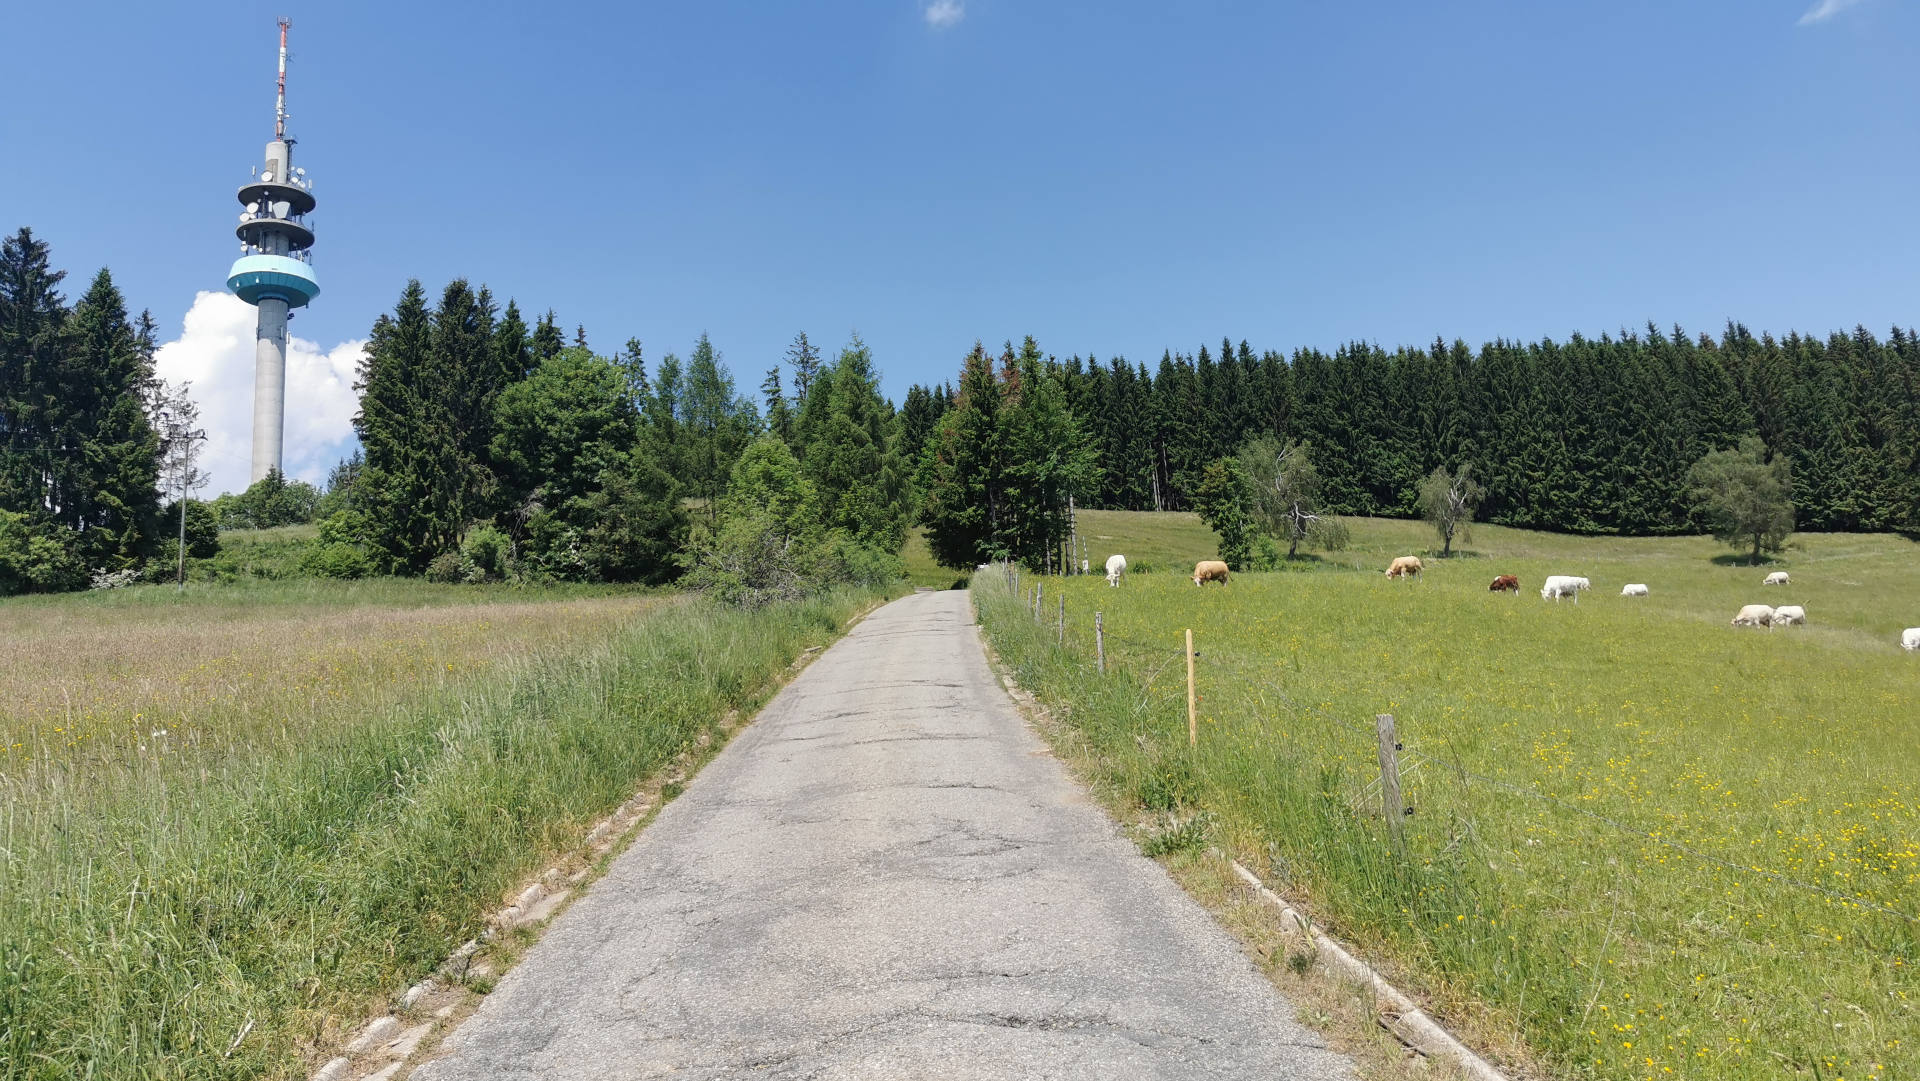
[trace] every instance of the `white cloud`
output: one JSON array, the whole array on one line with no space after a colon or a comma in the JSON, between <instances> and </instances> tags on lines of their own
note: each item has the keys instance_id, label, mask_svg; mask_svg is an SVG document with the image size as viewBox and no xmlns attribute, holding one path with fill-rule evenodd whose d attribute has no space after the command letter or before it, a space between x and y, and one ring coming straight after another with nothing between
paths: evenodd
<instances>
[{"instance_id":1,"label":"white cloud","mask_svg":"<svg viewBox=\"0 0 1920 1081\"><path fill-rule=\"evenodd\" d=\"M1860 4L1864 0L1818 0L1814 7L1805 13L1798 21L1799 25L1808 25L1825 21L1845 10Z\"/></svg>"},{"instance_id":2,"label":"white cloud","mask_svg":"<svg viewBox=\"0 0 1920 1081\"><path fill-rule=\"evenodd\" d=\"M199 426L209 434L200 463L212 479L200 497L244 490L249 481L256 310L235 296L222 292L200 292L184 318L181 336L160 346L155 360L159 376L170 383L191 382L191 395L200 407ZM283 459L286 476L322 485L331 466L347 453L353 439L351 419L359 404L352 384L366 344L364 340L349 341L327 348L289 333Z\"/></svg>"},{"instance_id":3,"label":"white cloud","mask_svg":"<svg viewBox=\"0 0 1920 1081\"><path fill-rule=\"evenodd\" d=\"M932 0L923 10L924 18L929 25L937 29L947 29L959 23L965 17L965 7L964 0ZM1831 4L1837 0L1825 0ZM1849 0L1838 0L1843 3Z\"/></svg>"}]
</instances>

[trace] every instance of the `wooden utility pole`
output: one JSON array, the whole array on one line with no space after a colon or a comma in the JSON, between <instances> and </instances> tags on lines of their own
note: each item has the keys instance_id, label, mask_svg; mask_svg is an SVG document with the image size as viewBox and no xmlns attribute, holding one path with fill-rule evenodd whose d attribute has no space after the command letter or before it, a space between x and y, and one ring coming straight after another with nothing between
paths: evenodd
<instances>
[{"instance_id":1,"label":"wooden utility pole","mask_svg":"<svg viewBox=\"0 0 1920 1081\"><path fill-rule=\"evenodd\" d=\"M1195 681L1195 654L1193 644L1193 633L1190 628L1185 631L1187 680L1187 698L1190 742L1190 748L1197 747L1197 697Z\"/></svg>"},{"instance_id":2,"label":"wooden utility pole","mask_svg":"<svg viewBox=\"0 0 1920 1081\"><path fill-rule=\"evenodd\" d=\"M1404 847L1403 820L1405 809L1397 761L1398 746L1394 717L1390 714L1378 714L1376 718L1379 763L1381 772L1383 807L1391 840L1397 852Z\"/></svg>"}]
</instances>

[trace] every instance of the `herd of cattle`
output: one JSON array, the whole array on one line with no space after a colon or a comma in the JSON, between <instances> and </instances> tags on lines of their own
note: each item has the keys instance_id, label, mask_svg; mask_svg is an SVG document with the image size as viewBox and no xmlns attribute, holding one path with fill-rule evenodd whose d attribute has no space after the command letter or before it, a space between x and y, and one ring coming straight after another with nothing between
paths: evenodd
<instances>
[{"instance_id":1,"label":"herd of cattle","mask_svg":"<svg viewBox=\"0 0 1920 1081\"><path fill-rule=\"evenodd\" d=\"M1805 608L1799 605L1770 606L1762 604L1744 605L1730 622L1732 626L1769 627L1807 623ZM1541 590L1542 599L1556 601L1569 596L1577 605L1580 593L1591 589L1590 579L1581 576L1551 575L1546 578ZM1216 581L1225 586L1229 576L1228 564L1219 560L1202 560L1195 565L1192 581L1197 586ZM1413 579L1422 573L1423 561L1413 555L1393 558L1385 573L1387 578ZM1124 555L1114 554L1105 563L1107 584L1117 588L1128 564ZM1520 593L1520 581L1516 575L1502 574L1493 579L1488 591ZM1920 652L1920 626L1902 631L1901 644L1906 651ZM1627 598L1649 596L1649 587L1643 583L1627 583L1620 593ZM1762 586L1788 586L1791 577L1784 571L1774 571L1765 576Z\"/></svg>"}]
</instances>

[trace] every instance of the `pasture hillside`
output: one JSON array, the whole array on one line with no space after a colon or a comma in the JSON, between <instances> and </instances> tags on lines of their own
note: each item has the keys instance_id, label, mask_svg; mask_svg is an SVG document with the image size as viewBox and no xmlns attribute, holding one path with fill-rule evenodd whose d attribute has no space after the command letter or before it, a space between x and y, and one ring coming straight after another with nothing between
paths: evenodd
<instances>
[{"instance_id":1,"label":"pasture hillside","mask_svg":"<svg viewBox=\"0 0 1920 1081\"><path fill-rule=\"evenodd\" d=\"M850 592L753 613L722 610L688 597L603 589L508 589L381 579L356 582L254 581L175 592L170 585L0 601L0 740L6 831L0 883L0 1078L303 1078L343 1025L430 970L552 854L576 849L586 828L731 711L753 708L802 649L827 643L868 595Z\"/></svg>"},{"instance_id":2,"label":"pasture hillside","mask_svg":"<svg viewBox=\"0 0 1920 1081\"><path fill-rule=\"evenodd\" d=\"M1228 848L1435 1002L1435 1010L1494 1047L1516 1037L1559 1075L1622 1078L1898 1077L1919 1074L1920 759L1920 659L1898 649L1899 628L1920 623L1920 545L1888 535L1807 534L1774 568L1734 565L1709 538L1589 539L1478 527L1467 557L1437 562L1416 582L1385 580L1386 556L1427 551L1432 535L1418 523L1356 520L1354 548L1327 557L1316 574L1236 574L1230 586L1197 588L1177 574L1143 574L1112 591L1098 578L1045 580L1044 626L1028 612L1030 578L979 575L974 594L993 641L1019 677L1072 726L1075 759L1111 800L1183 822L1199 814ZM1373 716L1393 713L1404 748L1405 856L1397 855L1382 822ZM1727 626L1744 603L1804 604L1810 625L1766 632ZM1181 635L1195 630L1200 701L1199 747L1188 751ZM1547 573L1587 575L1595 586L1578 604L1542 602L1537 588ZM1110 675L1093 671L1092 618L1103 613ZM1496 573L1520 576L1520 596L1487 593ZM1055 645L1058 595L1067 599L1067 643ZM1789 570L1790 587L1761 588L1767 569ZM1619 597L1625 582L1646 582L1650 597Z\"/></svg>"}]
</instances>

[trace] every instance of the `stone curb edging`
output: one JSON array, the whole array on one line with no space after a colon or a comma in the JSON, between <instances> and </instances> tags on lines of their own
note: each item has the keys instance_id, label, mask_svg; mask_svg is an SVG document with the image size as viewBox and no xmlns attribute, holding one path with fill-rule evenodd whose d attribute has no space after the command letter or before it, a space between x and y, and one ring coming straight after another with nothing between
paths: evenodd
<instances>
[{"instance_id":1,"label":"stone curb edging","mask_svg":"<svg viewBox=\"0 0 1920 1081\"><path fill-rule=\"evenodd\" d=\"M486 959L474 965L473 959L484 946L510 930L544 924L551 919L589 876L591 866L624 841L654 808L660 788L686 783L690 768L713 743L713 731L707 728L696 738L694 745L678 753L664 774L648 780L642 789L587 831L584 837L586 866L564 875L559 866L550 867L508 905L486 918L483 932L454 950L429 976L410 987L398 1000L399 1013L438 1005L422 1023L409 1027L392 1013L376 1017L360 1029L337 1056L327 1060L310 1075L310 1081L349 1081L357 1061L364 1063L357 1081L393 1081L434 1029L452 1017L468 993L462 985L469 978L493 974ZM842 636L887 602L882 600L859 609L839 628ZM816 645L802 651L786 668L795 674L828 648ZM728 736L742 724L737 712L730 711L720 719L720 729Z\"/></svg>"},{"instance_id":2,"label":"stone curb edging","mask_svg":"<svg viewBox=\"0 0 1920 1081\"><path fill-rule=\"evenodd\" d=\"M1505 1075L1465 1046L1366 963L1353 955L1335 940L1315 930L1311 922L1237 860L1229 860L1234 871L1265 902L1277 908L1283 917L1283 933L1303 936L1314 946L1319 964L1368 988L1382 1006L1380 1022L1405 1042L1429 1057L1450 1059L1475 1081L1508 1081Z\"/></svg>"}]
</instances>

